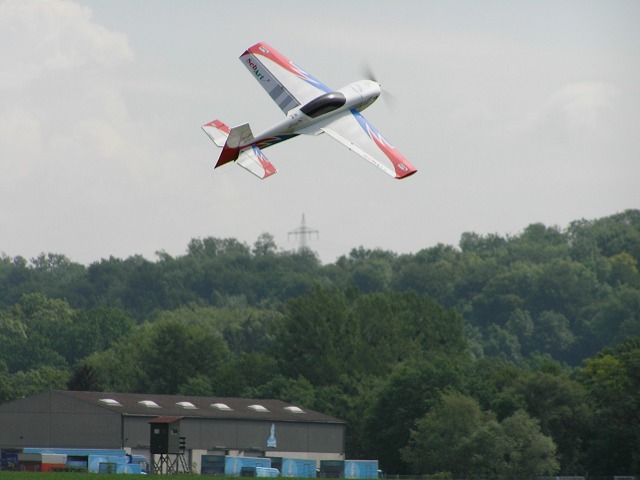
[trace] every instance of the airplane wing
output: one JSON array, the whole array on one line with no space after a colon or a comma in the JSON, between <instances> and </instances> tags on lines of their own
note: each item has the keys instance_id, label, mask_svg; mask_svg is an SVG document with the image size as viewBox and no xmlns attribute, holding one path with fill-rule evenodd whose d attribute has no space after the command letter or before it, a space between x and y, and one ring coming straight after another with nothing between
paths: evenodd
<instances>
[{"instance_id":1,"label":"airplane wing","mask_svg":"<svg viewBox=\"0 0 640 480\"><path fill-rule=\"evenodd\" d=\"M321 95L332 91L328 87L275 50L264 42L260 42L247 49L239 58L260 84L285 114L292 109L309 101Z\"/></svg>"},{"instance_id":2,"label":"airplane wing","mask_svg":"<svg viewBox=\"0 0 640 480\"><path fill-rule=\"evenodd\" d=\"M416 168L399 152L356 110L350 110L331 120L319 129L323 131L391 176L400 179L416 173Z\"/></svg>"}]
</instances>

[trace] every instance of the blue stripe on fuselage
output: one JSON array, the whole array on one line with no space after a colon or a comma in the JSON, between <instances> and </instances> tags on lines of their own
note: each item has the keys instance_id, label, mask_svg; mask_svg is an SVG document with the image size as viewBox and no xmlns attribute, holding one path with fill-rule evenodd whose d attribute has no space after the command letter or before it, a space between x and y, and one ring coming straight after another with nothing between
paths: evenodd
<instances>
[{"instance_id":1,"label":"blue stripe on fuselage","mask_svg":"<svg viewBox=\"0 0 640 480\"><path fill-rule=\"evenodd\" d=\"M259 149L264 149L277 144L295 137L300 134L290 134L288 135L281 135L260 139L254 143Z\"/></svg>"}]
</instances>

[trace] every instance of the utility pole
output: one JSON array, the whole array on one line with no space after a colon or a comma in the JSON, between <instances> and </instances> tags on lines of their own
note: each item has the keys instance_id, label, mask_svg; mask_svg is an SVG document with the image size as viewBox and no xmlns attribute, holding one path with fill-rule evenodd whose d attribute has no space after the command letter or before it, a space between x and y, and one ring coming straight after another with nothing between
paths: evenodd
<instances>
[{"instance_id":1,"label":"utility pole","mask_svg":"<svg viewBox=\"0 0 640 480\"><path fill-rule=\"evenodd\" d=\"M312 237L312 235L316 235L316 239L319 239L319 231L315 229L306 226L305 217L304 212L302 215L301 225L292 231L288 232L288 241L292 234L299 242L299 250L308 249L307 243Z\"/></svg>"}]
</instances>

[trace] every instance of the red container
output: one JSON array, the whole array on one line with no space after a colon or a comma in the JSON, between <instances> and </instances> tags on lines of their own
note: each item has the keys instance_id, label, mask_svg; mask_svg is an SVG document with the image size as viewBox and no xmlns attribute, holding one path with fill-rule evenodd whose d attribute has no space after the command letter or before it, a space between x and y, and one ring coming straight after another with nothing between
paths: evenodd
<instances>
[{"instance_id":1,"label":"red container","mask_svg":"<svg viewBox=\"0 0 640 480\"><path fill-rule=\"evenodd\" d=\"M65 468L65 464L56 464L42 463L41 467L41 471L44 472L58 471Z\"/></svg>"}]
</instances>

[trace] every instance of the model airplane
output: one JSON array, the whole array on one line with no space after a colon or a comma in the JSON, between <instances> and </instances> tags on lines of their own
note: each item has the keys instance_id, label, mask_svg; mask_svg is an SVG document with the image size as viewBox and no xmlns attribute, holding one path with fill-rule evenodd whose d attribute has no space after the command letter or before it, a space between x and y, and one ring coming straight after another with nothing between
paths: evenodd
<instances>
[{"instance_id":1,"label":"model airplane","mask_svg":"<svg viewBox=\"0 0 640 480\"><path fill-rule=\"evenodd\" d=\"M248 123L231 128L217 119L201 127L215 144L223 149L214 169L233 161L260 178L263 179L278 172L261 151L266 148L302 134L316 135L326 133L390 175L399 179L410 176L418 171L359 113L374 102L381 94L381 86L373 80L364 80L352 83L338 90L332 90L265 43L257 43L244 52L239 58L285 114L286 118L257 136L253 135Z\"/></svg>"}]
</instances>

